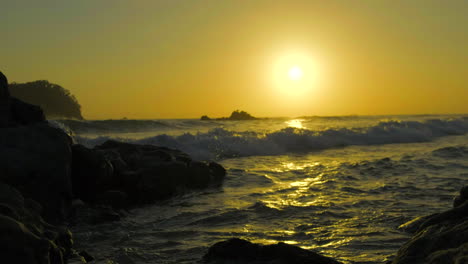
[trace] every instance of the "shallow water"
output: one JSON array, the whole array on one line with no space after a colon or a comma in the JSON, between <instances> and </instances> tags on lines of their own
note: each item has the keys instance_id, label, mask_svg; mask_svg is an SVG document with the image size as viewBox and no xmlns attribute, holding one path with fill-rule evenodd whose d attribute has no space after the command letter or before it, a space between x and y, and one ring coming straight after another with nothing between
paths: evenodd
<instances>
[{"instance_id":1,"label":"shallow water","mask_svg":"<svg viewBox=\"0 0 468 264\"><path fill-rule=\"evenodd\" d=\"M431 130L431 137L404 144L398 142L408 142L408 133L401 135L401 128L397 135L405 138L392 144L346 144L342 147L333 146L329 148L315 149L284 150L276 155L240 155L234 158L225 158L218 161L229 170L223 187L177 197L154 205L132 210L130 215L119 222L91 226L81 225L74 228L76 247L87 251L101 260L112 259L120 263L193 263L198 261L211 244L233 237L241 237L254 242L273 243L281 241L317 251L347 263L382 263L390 259L409 236L397 229L399 225L415 217L445 210L451 206L453 196L468 180L468 136L461 131L458 135L440 135ZM257 125L248 124L249 129L241 129L242 123L232 125L243 136L259 137L259 133L273 133L277 129L284 129L296 120L258 121ZM348 128L351 122L362 128L375 127L380 120L358 120L350 121L331 120L330 125L316 124L316 131L340 131L340 126ZM411 135L429 135L427 123L419 117L411 117L419 123L411 127ZM113 136L96 133L92 135L80 135L83 143L98 142L97 136L108 138ZM128 140L149 142L148 138L138 135L134 134ZM313 120L299 123L310 131L314 129ZM263 141L257 141L258 146L270 146ZM305 142L292 138L297 146ZM174 135L169 138L183 142ZM224 127L224 131L236 131ZM424 133L413 128L418 126Z\"/></svg>"}]
</instances>

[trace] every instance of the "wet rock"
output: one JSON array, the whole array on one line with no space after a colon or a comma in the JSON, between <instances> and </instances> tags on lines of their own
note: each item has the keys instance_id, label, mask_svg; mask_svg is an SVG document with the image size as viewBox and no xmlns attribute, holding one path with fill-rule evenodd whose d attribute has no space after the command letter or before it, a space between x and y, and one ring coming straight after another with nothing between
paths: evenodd
<instances>
[{"instance_id":1,"label":"wet rock","mask_svg":"<svg viewBox=\"0 0 468 264\"><path fill-rule=\"evenodd\" d=\"M133 205L151 202L157 200L165 199L188 190L199 189L214 186L218 186L222 183L227 171L219 164L212 162L201 162L192 160L186 153L174 149L149 145L141 145L119 142L110 140L92 149L88 149L83 146L74 146L74 158L81 162L74 162L74 176L76 169L78 177L73 177L77 190L78 198L85 198L78 194L86 192L88 201L93 200L102 193L112 190L128 196L128 202ZM101 177L106 179L97 186L96 181L96 173L101 168L106 167L105 163L115 164L115 168L112 176ZM94 193L95 197L88 197ZM97 174L102 175L103 171Z\"/></svg>"},{"instance_id":2,"label":"wet rock","mask_svg":"<svg viewBox=\"0 0 468 264\"><path fill-rule=\"evenodd\" d=\"M144 203L167 198L178 193L181 193L187 186L187 180L189 171L187 166L183 163L174 161L174 162L161 163L153 164L140 170L139 169L140 175L136 188L138 192L137 201Z\"/></svg>"},{"instance_id":3,"label":"wet rock","mask_svg":"<svg viewBox=\"0 0 468 264\"><path fill-rule=\"evenodd\" d=\"M78 254L83 257L86 262L89 262L95 260L94 257L91 256L88 252L84 251L80 251Z\"/></svg>"},{"instance_id":4,"label":"wet rock","mask_svg":"<svg viewBox=\"0 0 468 264\"><path fill-rule=\"evenodd\" d=\"M208 251L203 258L203 263L229 263L233 264L237 263L250 264L264 264L268 263L285 264L304 264L308 263L313 264L338 264L339 262L333 259L318 254L312 251L303 249L299 247L282 243L271 245L264 245L254 244L245 240L237 238L233 238L226 241L219 242L210 247Z\"/></svg>"},{"instance_id":5,"label":"wet rock","mask_svg":"<svg viewBox=\"0 0 468 264\"><path fill-rule=\"evenodd\" d=\"M460 206L461 205L466 201L468 200L468 186L464 186L460 191L460 194L454 198L454 201L453 206L456 207Z\"/></svg>"},{"instance_id":6,"label":"wet rock","mask_svg":"<svg viewBox=\"0 0 468 264\"><path fill-rule=\"evenodd\" d=\"M430 218L436 215L434 214L426 216L421 216L411 220L399 226L398 229L402 230L409 233L413 233L419 230L420 226Z\"/></svg>"},{"instance_id":7,"label":"wet rock","mask_svg":"<svg viewBox=\"0 0 468 264\"><path fill-rule=\"evenodd\" d=\"M459 205L451 209L444 212L431 215L424 218L419 218L423 221L415 221L416 224L414 229L417 229L413 237L401 247L392 263L395 264L431 264L454 263L465 263L468 258L468 252L467 248L468 238L468 201L464 201ZM459 195L460 199L464 199L467 190L465 186L461 191Z\"/></svg>"},{"instance_id":8,"label":"wet rock","mask_svg":"<svg viewBox=\"0 0 468 264\"><path fill-rule=\"evenodd\" d=\"M112 181L113 173L113 169L112 165L102 152L87 148L82 145L77 144L72 146L72 173L73 193L75 197L81 199L86 202L95 201L100 192L105 191L106 186Z\"/></svg>"},{"instance_id":9,"label":"wet rock","mask_svg":"<svg viewBox=\"0 0 468 264\"><path fill-rule=\"evenodd\" d=\"M5 210L0 210L0 254L2 263L40 263L63 264L68 256L73 243L70 232L66 229L55 227L45 222L40 215L42 208L40 204L30 199L25 199L18 190L8 185L0 183L0 205L9 210L5 215Z\"/></svg>"}]
</instances>

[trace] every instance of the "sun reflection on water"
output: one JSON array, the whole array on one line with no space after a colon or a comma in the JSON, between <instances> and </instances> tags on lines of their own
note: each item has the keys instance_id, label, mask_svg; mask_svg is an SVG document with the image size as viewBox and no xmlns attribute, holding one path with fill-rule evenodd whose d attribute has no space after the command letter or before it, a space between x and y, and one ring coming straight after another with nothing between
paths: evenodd
<instances>
[{"instance_id":1,"label":"sun reflection on water","mask_svg":"<svg viewBox=\"0 0 468 264\"><path fill-rule=\"evenodd\" d=\"M297 128L301 129L305 129L305 128L302 123L305 120L301 119L291 119L293 120L289 120L285 122L288 126L289 127Z\"/></svg>"}]
</instances>

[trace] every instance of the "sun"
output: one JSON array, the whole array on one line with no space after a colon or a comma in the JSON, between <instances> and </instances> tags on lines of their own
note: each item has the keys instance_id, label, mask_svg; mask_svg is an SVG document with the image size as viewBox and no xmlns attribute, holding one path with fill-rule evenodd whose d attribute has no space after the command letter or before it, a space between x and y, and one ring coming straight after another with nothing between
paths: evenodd
<instances>
[{"instance_id":1,"label":"sun","mask_svg":"<svg viewBox=\"0 0 468 264\"><path fill-rule=\"evenodd\" d=\"M288 74L289 78L294 81L298 81L302 79L303 73L302 69L298 66L294 66L289 69Z\"/></svg>"},{"instance_id":2,"label":"sun","mask_svg":"<svg viewBox=\"0 0 468 264\"><path fill-rule=\"evenodd\" d=\"M319 86L319 80L322 76L317 56L305 51L290 51L274 57L272 59L271 67L266 77L269 83L281 100L288 98L289 102L293 103L302 100L313 93L317 93Z\"/></svg>"}]
</instances>

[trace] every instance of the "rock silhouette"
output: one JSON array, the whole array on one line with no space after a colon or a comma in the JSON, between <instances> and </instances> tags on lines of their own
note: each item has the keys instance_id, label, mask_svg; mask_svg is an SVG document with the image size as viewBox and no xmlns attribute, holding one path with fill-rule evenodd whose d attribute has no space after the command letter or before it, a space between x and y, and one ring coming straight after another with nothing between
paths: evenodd
<instances>
[{"instance_id":1,"label":"rock silhouette","mask_svg":"<svg viewBox=\"0 0 468 264\"><path fill-rule=\"evenodd\" d=\"M414 232L413 237L401 247L392 263L395 264L431 264L454 263L467 263L468 257L468 186L464 186L460 191L460 195L455 198L454 208L441 213L434 214L424 217L418 218L404 225L405 230Z\"/></svg>"},{"instance_id":2,"label":"rock silhouette","mask_svg":"<svg viewBox=\"0 0 468 264\"><path fill-rule=\"evenodd\" d=\"M326 257L312 251L303 249L296 246L283 243L279 243L272 245L265 245L255 244L245 240L237 238L233 238L226 241L219 242L210 247L208 251L203 258L203 262L210 264L225 263L238 264L265 264L269 263L282 264L339 264L339 262L331 258Z\"/></svg>"},{"instance_id":3,"label":"rock silhouette","mask_svg":"<svg viewBox=\"0 0 468 264\"><path fill-rule=\"evenodd\" d=\"M83 119L81 112L81 107L74 95L73 95L66 89L57 84L51 83L45 80L40 80L36 81L23 83L11 83L9 88L11 95L28 103L39 106L43 109L44 113L47 118L64 118Z\"/></svg>"},{"instance_id":4,"label":"rock silhouette","mask_svg":"<svg viewBox=\"0 0 468 264\"><path fill-rule=\"evenodd\" d=\"M67 229L58 226L64 224L64 220L97 222L119 220L121 216L116 210L165 198L183 191L221 185L226 173L225 169L217 163L196 161L181 151L161 147L130 144L113 141L109 141L93 149L74 144L72 138L62 130L52 126L46 121L41 107L30 104L10 96L7 79L0 71L0 254L2 263L46 264L65 264L71 259L76 263L86 263L86 259L92 260L92 256L83 252L77 253L73 248L72 233ZM74 117L79 117L75 111Z\"/></svg>"},{"instance_id":5,"label":"rock silhouette","mask_svg":"<svg viewBox=\"0 0 468 264\"><path fill-rule=\"evenodd\" d=\"M238 110L236 110L231 113L230 117L225 117L217 118L213 119L207 116L208 115L204 115L199 119L202 120L206 121L209 120L228 120L232 121L243 120L255 120L259 118L254 117L248 113L244 111Z\"/></svg>"}]
</instances>

